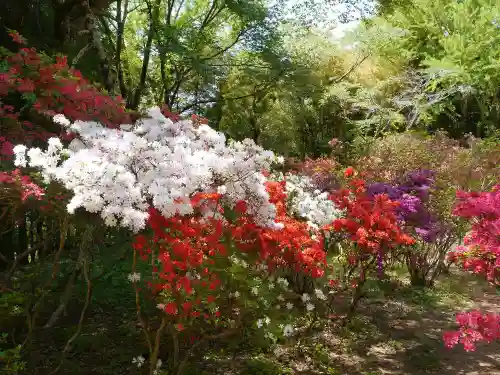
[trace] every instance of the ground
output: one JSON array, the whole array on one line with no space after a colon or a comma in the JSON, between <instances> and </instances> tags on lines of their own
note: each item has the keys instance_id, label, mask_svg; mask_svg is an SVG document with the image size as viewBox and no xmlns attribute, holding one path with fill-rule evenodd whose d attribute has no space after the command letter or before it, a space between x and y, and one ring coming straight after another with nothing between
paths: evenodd
<instances>
[{"instance_id":1,"label":"ground","mask_svg":"<svg viewBox=\"0 0 500 375\"><path fill-rule=\"evenodd\" d=\"M460 346L451 350L445 348L441 336L443 331L454 327L454 314L458 311L473 309L500 312L500 296L491 288L473 276L455 272L439 280L435 288L422 290L411 288L403 279L396 287L393 283L384 287L377 284L371 285L368 297L360 307L359 313L347 327L341 327L335 319L308 336L292 343L278 347L273 353L262 353L257 350L243 351L228 356L226 352L212 350L201 360L191 364L192 374L205 375L214 374L273 375L285 374L332 375L418 375L429 374L452 375L500 375L500 343L479 346L474 353L466 353ZM102 375L136 374L131 359L142 351L140 333L134 320L133 307L117 306L117 301L124 301L126 293L122 288L108 284L103 295L96 294L95 298L103 303L94 305L88 321L60 374L75 375L93 374ZM37 369L30 370L29 374L45 375L55 363L48 358L57 358L56 351L63 347L65 341L74 331L74 327L61 323L55 334L45 338L32 353Z\"/></svg>"},{"instance_id":2,"label":"ground","mask_svg":"<svg viewBox=\"0 0 500 375\"><path fill-rule=\"evenodd\" d=\"M328 368L336 369L331 374L362 375L381 375L385 374L404 375L438 374L445 375L500 375L500 343L481 345L474 353L466 353L460 346L451 350L444 348L441 336L444 330L453 328L454 314L457 310L474 309L500 312L500 297L490 288L467 275L453 275L452 279L443 279L434 290L417 290L403 286L401 288L384 293L384 298L371 298L362 305L360 313L348 327L340 328L333 323L308 341L314 344L305 351L299 348L294 348L295 353L302 352L301 360L294 361L294 373L318 374L322 372L312 370L323 360L328 374Z\"/></svg>"}]
</instances>

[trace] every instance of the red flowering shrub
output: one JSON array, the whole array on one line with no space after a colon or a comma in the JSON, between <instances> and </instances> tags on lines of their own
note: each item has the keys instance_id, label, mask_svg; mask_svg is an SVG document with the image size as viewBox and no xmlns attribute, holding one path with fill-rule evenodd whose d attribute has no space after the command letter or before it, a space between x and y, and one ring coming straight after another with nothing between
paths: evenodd
<instances>
[{"instance_id":1,"label":"red flowering shrub","mask_svg":"<svg viewBox=\"0 0 500 375\"><path fill-rule=\"evenodd\" d=\"M219 329L227 328L241 330L256 326L264 331L264 337L272 341L281 336L291 335L291 329L277 323L293 322L294 316L305 310L312 311L315 307L311 297L302 297L303 309L297 307L301 297L288 288L288 282L285 277L287 269L302 273L317 279L326 276L327 264L321 236L314 238L307 224L288 216L286 209L285 181L267 183L270 201L276 205L277 213L275 222L283 224L281 230L259 227L246 212L246 204L240 200L234 210L222 206L219 194L197 194L190 200L198 213L192 216L178 216L167 219L153 209L150 213L149 226L152 234L138 234L133 245L134 249L146 264L152 264L152 276L144 280L153 294L165 320L178 330L192 333L207 332L214 329L208 324L213 321ZM220 217L205 217L201 214L207 206L215 210ZM130 278L135 282L141 278L135 267ZM316 295L319 300L327 299L320 290Z\"/></svg>"},{"instance_id":2,"label":"red flowering shrub","mask_svg":"<svg viewBox=\"0 0 500 375\"><path fill-rule=\"evenodd\" d=\"M99 91L83 78L80 72L68 66L67 57L57 57L55 62L47 56L38 52L33 48L26 47L26 41L16 32L12 31L10 35L20 47L16 53L0 48L0 59L4 63L0 67L0 129L3 137L0 141L0 155L4 158L12 154L12 143L29 143L38 140L45 140L51 136L66 136L50 119L54 114L61 113L71 120L97 121L109 126L115 126L120 124L129 123L132 119L125 111L125 105L120 97L114 98ZM48 123L44 126L39 126L45 117L49 117Z\"/></svg>"},{"instance_id":3,"label":"red flowering shrub","mask_svg":"<svg viewBox=\"0 0 500 375\"><path fill-rule=\"evenodd\" d=\"M148 223L153 233L151 237L138 235L133 246L145 260L152 256L160 263L152 271L159 276L148 284L155 294L165 291L169 296L169 302L165 304L169 315L191 317L208 316L209 307L223 308L228 293L232 291L231 284L236 284L225 273L233 267L231 262L245 265L246 272L261 272L279 275L279 271L287 268L306 273L314 277L320 277L325 274L326 256L320 239L313 240L306 223L298 221L286 215L284 182L269 182L267 186L271 197L271 202L277 206L277 222L283 224L283 229L277 230L257 226L245 212L245 202L238 202L235 212L221 207L218 194L199 194L192 198L193 207L201 209L206 205L214 205L228 219L179 216L167 219L153 209ZM226 293L221 293L221 287L225 287ZM211 316L217 310L212 310Z\"/></svg>"},{"instance_id":4,"label":"red flowering shrub","mask_svg":"<svg viewBox=\"0 0 500 375\"><path fill-rule=\"evenodd\" d=\"M350 189L342 189L331 195L331 199L337 204L340 209L345 209L346 213L345 218L335 220L332 227L335 232L344 231L357 246L361 250L360 257L364 254L374 254L383 253L389 249L401 245L409 245L414 243L414 239L404 233L398 225L398 220L395 209L400 203L391 201L386 194L378 194L373 198L366 194L366 190L365 181L357 178L353 178L349 181ZM354 168L348 167L345 172L345 176L349 178L355 175Z\"/></svg>"},{"instance_id":5,"label":"red flowering shrub","mask_svg":"<svg viewBox=\"0 0 500 375\"><path fill-rule=\"evenodd\" d=\"M348 167L344 173L349 182L349 187L341 189L332 194L330 198L335 202L339 209L345 210L345 217L336 220L324 229L345 234L344 240L348 245L345 255L346 261L344 273L348 277L343 277L343 282L355 289L347 315L346 320L350 318L363 294L363 287L369 274L378 268L379 276L382 274L384 261L391 250L400 246L414 244L414 239L403 232L399 226L396 212L399 202L393 202L384 194L379 194L374 197L368 195L364 180L357 178L355 169Z\"/></svg>"}]
</instances>

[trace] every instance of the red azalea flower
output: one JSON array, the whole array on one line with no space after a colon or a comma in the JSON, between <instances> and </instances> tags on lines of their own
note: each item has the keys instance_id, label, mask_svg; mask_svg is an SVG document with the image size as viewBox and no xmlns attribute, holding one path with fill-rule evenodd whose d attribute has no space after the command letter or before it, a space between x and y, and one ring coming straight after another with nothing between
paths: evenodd
<instances>
[{"instance_id":1,"label":"red azalea flower","mask_svg":"<svg viewBox=\"0 0 500 375\"><path fill-rule=\"evenodd\" d=\"M355 168L349 167L345 169L344 174L345 177L348 178L354 175L355 172L354 169Z\"/></svg>"}]
</instances>

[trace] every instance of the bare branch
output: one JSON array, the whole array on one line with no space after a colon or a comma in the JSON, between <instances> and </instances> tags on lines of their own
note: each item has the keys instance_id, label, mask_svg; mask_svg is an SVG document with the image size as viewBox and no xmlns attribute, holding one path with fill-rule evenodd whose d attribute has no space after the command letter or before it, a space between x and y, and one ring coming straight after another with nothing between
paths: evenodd
<instances>
[{"instance_id":1,"label":"bare branch","mask_svg":"<svg viewBox=\"0 0 500 375\"><path fill-rule=\"evenodd\" d=\"M362 57L362 58L357 60L347 71L346 73L345 73L339 78L333 81L332 84L337 84L344 80L346 78L358 67L369 57L369 54L367 54Z\"/></svg>"},{"instance_id":2,"label":"bare branch","mask_svg":"<svg viewBox=\"0 0 500 375\"><path fill-rule=\"evenodd\" d=\"M278 83L278 79L283 73L283 71L278 74L278 76L273 81L263 85L257 89L252 92L252 93L234 97L221 97L226 101L234 101L243 99L256 96L257 95L268 90L274 86ZM218 98L211 98L209 99L197 101L188 105L187 105L180 110L179 113L182 113L200 104L205 104L217 102Z\"/></svg>"},{"instance_id":3,"label":"bare branch","mask_svg":"<svg viewBox=\"0 0 500 375\"><path fill-rule=\"evenodd\" d=\"M78 63L85 53L91 49L91 44L86 44L78 53L72 61L71 66L74 68Z\"/></svg>"},{"instance_id":4,"label":"bare branch","mask_svg":"<svg viewBox=\"0 0 500 375\"><path fill-rule=\"evenodd\" d=\"M61 354L60 364L52 371L51 375L54 375L58 373L62 365L64 360L67 353L71 348L71 345L75 339L79 336L82 328L84 319L90 303L92 291L92 284L89 275L88 248L88 246L92 244L93 233L93 229L91 226L86 229L85 237L82 242L80 249L80 253L83 269L83 273L85 281L87 286L86 291L85 303L82 309L76 331L74 333L67 342Z\"/></svg>"},{"instance_id":5,"label":"bare branch","mask_svg":"<svg viewBox=\"0 0 500 375\"><path fill-rule=\"evenodd\" d=\"M177 20L178 18L183 5L184 5L185 0L181 0L179 3L179 5L176 11L174 20Z\"/></svg>"},{"instance_id":6,"label":"bare branch","mask_svg":"<svg viewBox=\"0 0 500 375\"><path fill-rule=\"evenodd\" d=\"M240 30L234 41L231 44L215 53L210 56L206 58L203 58L202 61L205 61L210 60L226 52L239 42L241 38L249 29L243 29L241 30Z\"/></svg>"}]
</instances>

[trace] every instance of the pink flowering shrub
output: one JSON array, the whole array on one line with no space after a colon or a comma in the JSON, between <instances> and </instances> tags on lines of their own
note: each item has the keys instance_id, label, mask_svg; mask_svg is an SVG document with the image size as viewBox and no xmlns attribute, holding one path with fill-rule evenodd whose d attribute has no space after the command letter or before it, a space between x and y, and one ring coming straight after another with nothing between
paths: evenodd
<instances>
[{"instance_id":1,"label":"pink flowering shrub","mask_svg":"<svg viewBox=\"0 0 500 375\"><path fill-rule=\"evenodd\" d=\"M495 286L500 286L500 185L496 185L491 192L471 193L457 192L457 203L454 210L454 214L472 221L472 228L469 234L464 238L464 246L460 246L454 251L450 253L450 259L466 270L486 277L489 282ZM475 311L473 312L457 314L457 322L461 328L457 331L445 332L443 336L446 346L451 348L459 343L463 345L465 350L470 351L475 350L475 343L481 341L491 342L500 339L500 315L492 313L483 313Z\"/></svg>"},{"instance_id":2,"label":"pink flowering shrub","mask_svg":"<svg viewBox=\"0 0 500 375\"><path fill-rule=\"evenodd\" d=\"M472 229L464 239L464 246L458 247L456 251L452 252L450 255L451 260L455 262L468 271L485 276L492 285L500 286L500 185L496 185L491 192L472 193L458 192L457 195L458 202L454 210L454 214L472 221Z\"/></svg>"},{"instance_id":3,"label":"pink flowering shrub","mask_svg":"<svg viewBox=\"0 0 500 375\"><path fill-rule=\"evenodd\" d=\"M476 348L476 343L482 341L491 342L500 339L500 315L493 313L482 313L478 311L474 311L470 312L462 312L457 314L456 319L457 324L461 327L456 331L449 331L444 333L443 337L445 344L448 348L451 348L458 344L462 344L466 351L474 351Z\"/></svg>"},{"instance_id":4,"label":"pink flowering shrub","mask_svg":"<svg viewBox=\"0 0 500 375\"><path fill-rule=\"evenodd\" d=\"M0 172L0 189L4 190L6 185L10 188L15 187L15 190L19 192L19 196L22 202L26 201L30 197L32 197L39 200L44 194L44 190L39 186L33 182L29 176L22 175L19 169L8 172Z\"/></svg>"}]
</instances>

